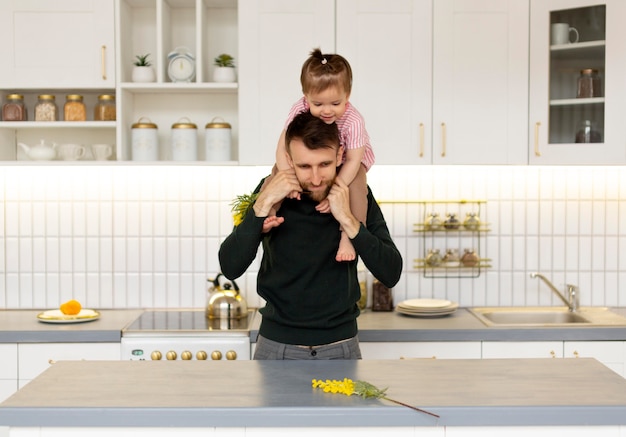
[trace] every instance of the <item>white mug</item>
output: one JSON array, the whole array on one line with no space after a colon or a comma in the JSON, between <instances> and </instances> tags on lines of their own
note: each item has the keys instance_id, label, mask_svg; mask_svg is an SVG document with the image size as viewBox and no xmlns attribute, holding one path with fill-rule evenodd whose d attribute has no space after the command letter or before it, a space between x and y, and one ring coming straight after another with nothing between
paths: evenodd
<instances>
[{"instance_id":1,"label":"white mug","mask_svg":"<svg viewBox=\"0 0 626 437\"><path fill-rule=\"evenodd\" d=\"M75 144L63 144L57 147L57 152L62 160L78 160L84 156L85 152L85 147L81 145Z\"/></svg>"},{"instance_id":2,"label":"white mug","mask_svg":"<svg viewBox=\"0 0 626 437\"><path fill-rule=\"evenodd\" d=\"M577 29L573 27L570 27L568 23L553 23L551 26L551 45L559 45L573 43L577 43L579 40L579 34ZM571 36L572 32L574 35L574 41L571 40Z\"/></svg>"},{"instance_id":3,"label":"white mug","mask_svg":"<svg viewBox=\"0 0 626 437\"><path fill-rule=\"evenodd\" d=\"M107 160L112 154L113 149L111 145L107 144L93 144L91 147L94 158L96 160L102 161L103 160Z\"/></svg>"}]
</instances>

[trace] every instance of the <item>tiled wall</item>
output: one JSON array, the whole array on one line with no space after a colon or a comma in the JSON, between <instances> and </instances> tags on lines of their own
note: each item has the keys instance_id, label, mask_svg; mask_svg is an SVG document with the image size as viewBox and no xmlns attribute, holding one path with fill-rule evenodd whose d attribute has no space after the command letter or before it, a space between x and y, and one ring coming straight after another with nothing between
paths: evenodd
<instances>
[{"instance_id":1,"label":"tiled wall","mask_svg":"<svg viewBox=\"0 0 626 437\"><path fill-rule=\"evenodd\" d=\"M219 271L217 252L221 240L233 227L229 204L235 195L251 191L268 167L146 166L49 166L27 166L3 166L0 175L0 308L53 308L73 296L89 308L203 307L206 299L206 279ZM369 182L378 200L399 202L381 204L393 236L404 257L405 267L401 280L394 290L394 300L421 297L449 298L463 305L527 305L560 304L545 286L528 277L531 271L541 271L560 287L569 282L580 286L582 305L626 305L626 263L626 174L623 167L405 166L376 166L370 171ZM426 244L422 235L413 231L413 223L423 221L424 206L403 200L435 200L480 199L488 201L481 208L481 220L489 223L490 231L481 238L481 256L491 258L491 267L476 278L427 278L413 267L413 259L422 257ZM261 304L255 292L255 264L237 282L253 307Z\"/></svg>"}]
</instances>

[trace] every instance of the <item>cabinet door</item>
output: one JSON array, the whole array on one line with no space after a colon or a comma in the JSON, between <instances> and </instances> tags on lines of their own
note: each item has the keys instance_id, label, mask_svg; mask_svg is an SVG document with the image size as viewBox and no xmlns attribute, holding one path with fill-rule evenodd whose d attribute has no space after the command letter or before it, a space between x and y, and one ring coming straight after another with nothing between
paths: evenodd
<instances>
[{"instance_id":1,"label":"cabinet door","mask_svg":"<svg viewBox=\"0 0 626 437\"><path fill-rule=\"evenodd\" d=\"M66 360L121 360L121 354L120 343L57 343L35 344L26 343L18 345L18 374L21 386L25 382L33 379L57 361Z\"/></svg>"},{"instance_id":2,"label":"cabinet door","mask_svg":"<svg viewBox=\"0 0 626 437\"><path fill-rule=\"evenodd\" d=\"M302 94L299 78L302 64L312 49L320 47L323 52L335 52L335 5L333 0L319 0L313 2L309 0L266 0L251 2L240 2L239 13L239 122L242 128L239 134L239 163L246 165L266 165L275 163L276 145L291 106Z\"/></svg>"},{"instance_id":3,"label":"cabinet door","mask_svg":"<svg viewBox=\"0 0 626 437\"><path fill-rule=\"evenodd\" d=\"M529 160L531 164L626 164L626 133L623 120L626 96L626 58L624 54L626 47L623 18L626 14L626 3L621 0L606 0L598 3L585 0L531 0L530 70L531 74L530 87ZM561 44L551 42L551 26L555 23L566 23L578 31L578 42ZM578 93L578 79L583 69L596 69L599 79L598 85L591 94L583 88L582 93ZM572 33L570 41L574 41L576 36Z\"/></svg>"},{"instance_id":4,"label":"cabinet door","mask_svg":"<svg viewBox=\"0 0 626 437\"><path fill-rule=\"evenodd\" d=\"M621 376L626 377L626 342L620 341L566 341L564 344L564 358L570 358L589 357L594 358L613 370Z\"/></svg>"},{"instance_id":5,"label":"cabinet door","mask_svg":"<svg viewBox=\"0 0 626 437\"><path fill-rule=\"evenodd\" d=\"M563 342L559 341L551 341L539 342L535 341L527 342L492 342L486 341L482 343L482 358L486 359L493 358L563 358Z\"/></svg>"},{"instance_id":6,"label":"cabinet door","mask_svg":"<svg viewBox=\"0 0 626 437\"><path fill-rule=\"evenodd\" d=\"M2 366L0 366L0 403L17 391L17 381L18 377L17 366L18 361L17 352L17 344L0 344L0 355L2 358Z\"/></svg>"},{"instance_id":7,"label":"cabinet door","mask_svg":"<svg viewBox=\"0 0 626 437\"><path fill-rule=\"evenodd\" d=\"M527 156L528 60L528 23L529 17L528 2L516 0L472 0L466 1L438 0L434 2L433 97L433 162L439 164L527 164Z\"/></svg>"},{"instance_id":8,"label":"cabinet door","mask_svg":"<svg viewBox=\"0 0 626 437\"><path fill-rule=\"evenodd\" d=\"M431 149L432 29L432 4L430 0L379 1L375 0L342 0L337 2L337 52L345 57L351 64L354 81L350 100L365 118L367 128L376 157L376 164L431 164Z\"/></svg>"},{"instance_id":9,"label":"cabinet door","mask_svg":"<svg viewBox=\"0 0 626 437\"><path fill-rule=\"evenodd\" d=\"M452 359L481 359L481 346L480 342L362 342L360 345L363 359L409 359L413 358Z\"/></svg>"},{"instance_id":10,"label":"cabinet door","mask_svg":"<svg viewBox=\"0 0 626 437\"><path fill-rule=\"evenodd\" d=\"M45 0L35 0L27 2L16 0L0 1L0 39L3 43L0 47L0 55L3 60L3 66L0 70L0 83L7 88L50 88L115 87L114 49L114 2L110 0L77 1L73 0L57 0L53 2Z\"/></svg>"}]
</instances>

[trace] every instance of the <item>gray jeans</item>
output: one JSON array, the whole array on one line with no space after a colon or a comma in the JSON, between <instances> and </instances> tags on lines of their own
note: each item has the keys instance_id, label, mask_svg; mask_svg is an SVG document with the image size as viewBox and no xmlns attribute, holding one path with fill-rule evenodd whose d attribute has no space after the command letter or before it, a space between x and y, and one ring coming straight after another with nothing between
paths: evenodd
<instances>
[{"instance_id":1,"label":"gray jeans","mask_svg":"<svg viewBox=\"0 0 626 437\"><path fill-rule=\"evenodd\" d=\"M357 336L343 341L326 345L314 346L306 346L292 345L280 343L267 339L259 335L257 340L256 347L253 359L257 360L352 360L361 359L361 353Z\"/></svg>"}]
</instances>

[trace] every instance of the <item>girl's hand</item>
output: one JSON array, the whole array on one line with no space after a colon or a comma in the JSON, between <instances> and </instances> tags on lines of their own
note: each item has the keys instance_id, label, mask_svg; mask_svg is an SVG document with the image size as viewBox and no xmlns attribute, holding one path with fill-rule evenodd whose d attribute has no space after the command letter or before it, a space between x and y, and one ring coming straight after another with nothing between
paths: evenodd
<instances>
[{"instance_id":1,"label":"girl's hand","mask_svg":"<svg viewBox=\"0 0 626 437\"><path fill-rule=\"evenodd\" d=\"M327 198L323 200L314 208L319 212L322 213L329 213L331 212L329 199Z\"/></svg>"}]
</instances>

